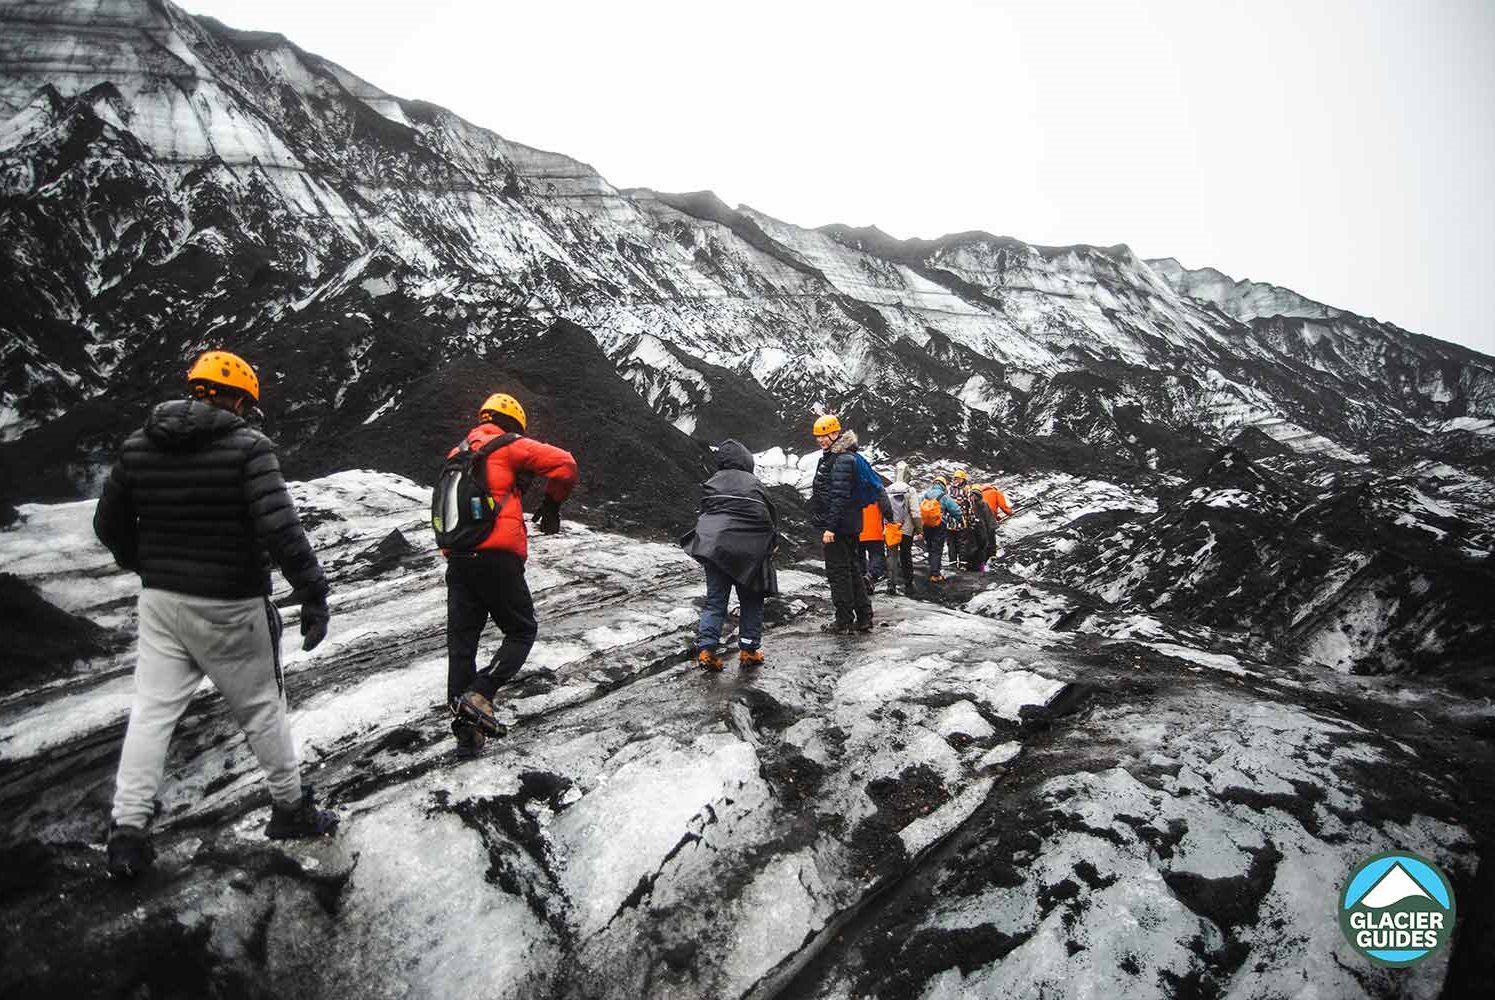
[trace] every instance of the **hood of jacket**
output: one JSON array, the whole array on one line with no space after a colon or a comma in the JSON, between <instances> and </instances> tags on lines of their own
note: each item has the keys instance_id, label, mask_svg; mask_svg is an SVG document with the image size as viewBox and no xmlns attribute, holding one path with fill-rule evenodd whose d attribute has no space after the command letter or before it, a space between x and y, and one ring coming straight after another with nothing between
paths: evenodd
<instances>
[{"instance_id":1,"label":"hood of jacket","mask_svg":"<svg viewBox=\"0 0 1495 1000\"><path fill-rule=\"evenodd\" d=\"M716 446L718 470L737 470L749 473L753 473L755 464L753 456L744 445L733 439L726 439Z\"/></svg>"},{"instance_id":2,"label":"hood of jacket","mask_svg":"<svg viewBox=\"0 0 1495 1000\"><path fill-rule=\"evenodd\" d=\"M835 442L831 446L829 450L834 454L841 454L858 450L858 440L854 431L847 430L842 432Z\"/></svg>"},{"instance_id":3,"label":"hood of jacket","mask_svg":"<svg viewBox=\"0 0 1495 1000\"><path fill-rule=\"evenodd\" d=\"M243 419L228 411L195 399L165 401L154 408L147 419L145 426L145 434L160 447L170 450L191 450L210 440L247 425Z\"/></svg>"}]
</instances>

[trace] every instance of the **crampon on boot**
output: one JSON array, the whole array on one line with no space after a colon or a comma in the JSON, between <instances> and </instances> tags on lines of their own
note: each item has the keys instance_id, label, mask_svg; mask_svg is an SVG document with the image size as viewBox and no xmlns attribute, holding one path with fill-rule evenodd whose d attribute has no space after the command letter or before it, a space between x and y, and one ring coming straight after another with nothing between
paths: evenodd
<instances>
[{"instance_id":1,"label":"crampon on boot","mask_svg":"<svg viewBox=\"0 0 1495 1000\"><path fill-rule=\"evenodd\" d=\"M151 867L155 854L150 835L146 830L136 827L111 824L107 841L107 870L110 877L117 879L133 879Z\"/></svg>"},{"instance_id":2,"label":"crampon on boot","mask_svg":"<svg viewBox=\"0 0 1495 1000\"><path fill-rule=\"evenodd\" d=\"M452 710L457 719L475 726L486 735L501 738L507 734L507 726L495 717L492 702L486 697L475 691L468 690L451 701Z\"/></svg>"},{"instance_id":3,"label":"crampon on boot","mask_svg":"<svg viewBox=\"0 0 1495 1000\"><path fill-rule=\"evenodd\" d=\"M274 803L265 830L266 836L271 839L296 839L334 835L339 824L339 817L334 812L317 808L312 787L303 784L301 800L294 806L286 807Z\"/></svg>"},{"instance_id":4,"label":"crampon on boot","mask_svg":"<svg viewBox=\"0 0 1495 1000\"><path fill-rule=\"evenodd\" d=\"M739 649L739 666L744 669L761 667L764 662L764 655L761 649Z\"/></svg>"},{"instance_id":5,"label":"crampon on boot","mask_svg":"<svg viewBox=\"0 0 1495 1000\"><path fill-rule=\"evenodd\" d=\"M479 756L486 742L487 738L483 731L476 726L460 720L454 720L451 727L456 741L456 748L455 755L460 759L472 759Z\"/></svg>"},{"instance_id":6,"label":"crampon on boot","mask_svg":"<svg viewBox=\"0 0 1495 1000\"><path fill-rule=\"evenodd\" d=\"M723 662L714 649L702 648L696 653L695 663L704 670L715 672L721 672L724 668Z\"/></svg>"}]
</instances>

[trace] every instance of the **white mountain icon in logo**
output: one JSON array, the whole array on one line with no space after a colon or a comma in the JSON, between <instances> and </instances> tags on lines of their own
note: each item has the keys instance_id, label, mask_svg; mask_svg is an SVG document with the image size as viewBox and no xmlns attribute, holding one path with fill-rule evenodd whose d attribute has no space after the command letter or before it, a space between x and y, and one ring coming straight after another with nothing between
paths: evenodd
<instances>
[{"instance_id":1,"label":"white mountain icon in logo","mask_svg":"<svg viewBox=\"0 0 1495 1000\"><path fill-rule=\"evenodd\" d=\"M1358 905L1373 908L1385 908L1410 897L1421 897L1431 901L1432 897L1410 876L1399 862L1392 866L1370 890L1358 901Z\"/></svg>"}]
</instances>

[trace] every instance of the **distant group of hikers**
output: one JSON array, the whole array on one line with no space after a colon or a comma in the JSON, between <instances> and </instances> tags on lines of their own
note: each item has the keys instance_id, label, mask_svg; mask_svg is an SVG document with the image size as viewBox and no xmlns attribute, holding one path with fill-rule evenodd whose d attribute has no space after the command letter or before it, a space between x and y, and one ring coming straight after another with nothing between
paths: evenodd
<instances>
[{"instance_id":1,"label":"distant group of hikers","mask_svg":"<svg viewBox=\"0 0 1495 1000\"><path fill-rule=\"evenodd\" d=\"M888 594L914 595L913 547L916 538L922 537L928 558L928 584L936 587L946 582L941 567L948 546L950 566L983 572L998 548L996 524L1014 512L1004 492L993 484L971 484L966 470L938 476L916 502L906 463L899 463L890 484L860 455L857 434L842 427L837 415L823 415L814 422L813 433L822 452L811 486L810 524L819 530L835 616L821 630L841 636L873 629L872 595L885 579ZM695 644L695 661L710 672L724 670L722 632L731 593L735 588L739 601L738 659L741 667L758 667L765 661L761 645L765 598L777 592L773 560L781 541L776 510L763 484L754 475L753 456L738 442L730 439L717 446L719 471L704 484L697 526L680 541L686 551L704 565L708 585Z\"/></svg>"},{"instance_id":2,"label":"distant group of hikers","mask_svg":"<svg viewBox=\"0 0 1495 1000\"><path fill-rule=\"evenodd\" d=\"M172 734L205 675L213 681L268 778L272 808L264 833L274 840L334 834L340 821L304 783L288 720L280 651L281 615L270 599L272 563L284 575L299 606L303 650L312 650L325 639L330 619L327 581L288 492L273 443L259 429L260 380L249 362L218 349L198 356L187 373L188 398L161 402L122 446L95 510L94 531L119 565L141 576L134 697L120 755L107 844L107 869L115 877L130 878L151 867L155 856L149 831ZM458 756L471 757L507 729L495 714L494 696L524 665L539 631L525 576L528 543L522 500L534 476L547 481L534 521L544 534L560 531L560 508L578 482L577 461L568 451L526 437L526 412L514 396L495 392L479 405L476 424L448 454L433 489L431 523L446 563L447 700ZM938 587L946 546L951 564L980 570L997 549L995 523L1013 511L999 488L970 484L964 470L940 477L916 500L903 463L888 484L859 453L856 435L825 415L812 428L822 452L811 489L811 522L819 530L835 616L823 629L839 635L872 630L871 593L886 578L889 594L913 594L913 541L921 535L928 555L928 583ZM705 570L706 591L693 648L696 662L710 671L723 670L722 643L731 592L739 595L738 658L741 667L760 667L765 598L777 592L774 558L781 544L777 511L746 447L730 439L715 447L718 469L703 485L697 524L680 542ZM485 667L476 666L480 635L491 618L503 640Z\"/></svg>"}]
</instances>

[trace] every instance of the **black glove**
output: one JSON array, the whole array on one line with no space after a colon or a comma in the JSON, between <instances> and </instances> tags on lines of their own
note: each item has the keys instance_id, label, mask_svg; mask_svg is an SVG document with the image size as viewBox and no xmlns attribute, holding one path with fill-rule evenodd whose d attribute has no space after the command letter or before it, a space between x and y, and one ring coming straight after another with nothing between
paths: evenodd
<instances>
[{"instance_id":1,"label":"black glove","mask_svg":"<svg viewBox=\"0 0 1495 1000\"><path fill-rule=\"evenodd\" d=\"M547 497L543 501L533 517L533 522L539 525L539 529L542 534L552 535L560 532L560 502Z\"/></svg>"},{"instance_id":2,"label":"black glove","mask_svg":"<svg viewBox=\"0 0 1495 1000\"><path fill-rule=\"evenodd\" d=\"M304 651L311 651L326 638L330 616L330 612L325 597L316 597L302 604L300 615L300 631L304 638L302 647Z\"/></svg>"}]
</instances>

